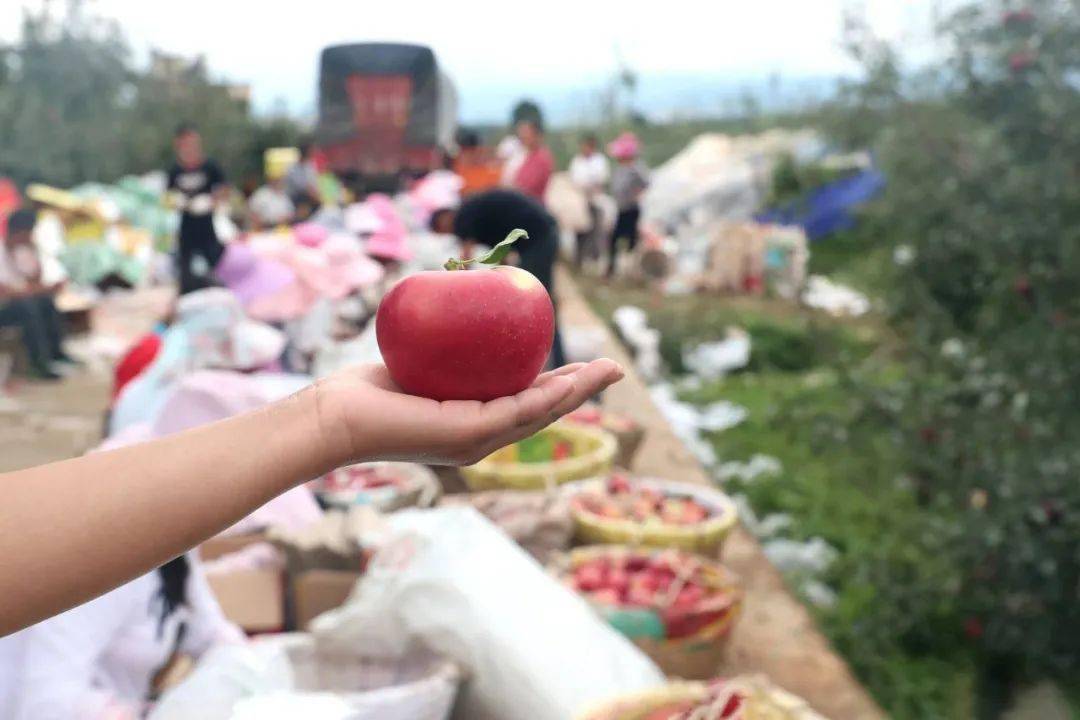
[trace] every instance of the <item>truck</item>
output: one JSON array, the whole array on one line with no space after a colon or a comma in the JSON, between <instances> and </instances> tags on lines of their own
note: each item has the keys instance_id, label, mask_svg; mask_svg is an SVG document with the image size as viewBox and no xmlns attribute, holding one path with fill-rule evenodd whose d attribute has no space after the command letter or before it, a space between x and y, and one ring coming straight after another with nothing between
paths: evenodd
<instances>
[{"instance_id":1,"label":"truck","mask_svg":"<svg viewBox=\"0 0 1080 720\"><path fill-rule=\"evenodd\" d=\"M361 183L366 190L395 189L407 175L423 173L433 168L442 149L450 146L457 128L457 96L453 84L439 66L434 52L428 47L415 44L370 42L330 46L323 50L320 58L316 144L326 160L327 167L349 184Z\"/></svg>"}]
</instances>

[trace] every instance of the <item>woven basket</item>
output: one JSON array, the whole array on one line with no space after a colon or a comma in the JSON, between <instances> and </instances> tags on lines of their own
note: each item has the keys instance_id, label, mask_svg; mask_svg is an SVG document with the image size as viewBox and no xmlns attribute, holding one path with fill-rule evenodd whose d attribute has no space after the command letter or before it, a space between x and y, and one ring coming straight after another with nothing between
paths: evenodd
<instances>
[{"instance_id":1,"label":"woven basket","mask_svg":"<svg viewBox=\"0 0 1080 720\"><path fill-rule=\"evenodd\" d=\"M336 469L323 478L314 481L310 487L323 504L329 507L346 509L354 505L369 505L384 513L408 507L430 507L437 501L442 492L442 488L434 472L425 466L411 463L387 462L362 463L361 465L374 468L385 468L389 471L400 474L404 481L403 485L357 490L334 490L329 488L326 481L335 475L347 471L348 467Z\"/></svg>"},{"instance_id":2,"label":"woven basket","mask_svg":"<svg viewBox=\"0 0 1080 720\"><path fill-rule=\"evenodd\" d=\"M711 697L716 698L719 689L737 693L743 700L743 706L730 717L742 720L826 720L802 699L780 688L763 675L742 675L711 683L676 682L652 691L626 695L599 705L578 716L577 720L646 720L650 714L664 709L677 710L686 703L701 704Z\"/></svg>"},{"instance_id":3,"label":"woven basket","mask_svg":"<svg viewBox=\"0 0 1080 720\"><path fill-rule=\"evenodd\" d=\"M558 422L540 432L552 435L556 440L570 442L571 454L567 458L545 462L517 462L517 444L500 449L474 465L460 468L467 486L474 491L501 489L533 490L542 489L585 478L607 474L611 469L617 446L616 438L602 429L583 425Z\"/></svg>"},{"instance_id":4,"label":"woven basket","mask_svg":"<svg viewBox=\"0 0 1080 720\"><path fill-rule=\"evenodd\" d=\"M676 550L650 550L619 545L604 545L579 548L555 557L549 568L560 580L564 580L577 566L595 558L608 555L637 553L649 555L677 552L684 558L695 560L706 572L709 580L707 584L713 587L725 587L736 591L728 611L723 616L698 630L693 635L677 638L629 637L632 641L654 661L667 675L694 680L710 678L714 676L723 659L730 633L742 609L743 595L731 573L717 562L702 557ZM603 616L610 618L616 610L609 606L594 605Z\"/></svg>"},{"instance_id":5,"label":"woven basket","mask_svg":"<svg viewBox=\"0 0 1080 720\"><path fill-rule=\"evenodd\" d=\"M298 633L279 636L272 641L286 653L296 689L292 693L300 695L332 693L346 703L351 710L349 717L364 720L445 720L450 717L459 685L463 677L461 669L454 663L417 649L398 659L381 659L324 650L318 647L311 635ZM272 710L275 697L264 697L265 702L251 711L250 717L265 717L264 711Z\"/></svg>"},{"instance_id":6,"label":"woven basket","mask_svg":"<svg viewBox=\"0 0 1080 720\"><path fill-rule=\"evenodd\" d=\"M676 525L660 522L647 525L632 519L615 519L605 518L581 509L572 499L578 493L604 490L606 479L595 478L570 484L564 489L571 499L571 513L575 523L575 535L578 541L585 544L621 544L663 548L672 547L711 556L717 555L725 539L737 523L738 513L734 502L722 492L710 487L651 478L634 478L630 480L631 487L650 487L662 491L691 497L710 510L710 516L703 521L692 525Z\"/></svg>"},{"instance_id":7,"label":"woven basket","mask_svg":"<svg viewBox=\"0 0 1080 720\"><path fill-rule=\"evenodd\" d=\"M805 700L779 687L763 675L741 675L714 683L694 682L675 682L655 691L625 695L585 712L577 720L645 720L653 712L664 709L674 710L687 703L700 704L725 692L732 692L742 697L743 706L730 717L740 720L826 720L823 716L814 711Z\"/></svg>"},{"instance_id":8,"label":"woven basket","mask_svg":"<svg viewBox=\"0 0 1080 720\"><path fill-rule=\"evenodd\" d=\"M599 427L613 434L617 440L618 448L614 462L615 467L631 469L637 452L645 436L645 430L641 425L629 417L602 409L594 404L587 404L564 417L564 421Z\"/></svg>"},{"instance_id":9,"label":"woven basket","mask_svg":"<svg viewBox=\"0 0 1080 720\"><path fill-rule=\"evenodd\" d=\"M579 715L576 720L644 720L648 714L661 709L686 703L700 702L707 697L707 685L702 682L685 682L679 681L655 689L627 695L600 704Z\"/></svg>"}]
</instances>

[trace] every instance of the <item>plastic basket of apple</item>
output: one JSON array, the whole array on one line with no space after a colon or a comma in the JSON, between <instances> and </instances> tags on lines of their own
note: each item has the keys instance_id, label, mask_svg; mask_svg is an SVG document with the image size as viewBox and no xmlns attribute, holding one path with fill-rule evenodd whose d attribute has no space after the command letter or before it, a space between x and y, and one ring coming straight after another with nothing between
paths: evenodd
<instances>
[{"instance_id":1,"label":"plastic basket of apple","mask_svg":"<svg viewBox=\"0 0 1080 720\"><path fill-rule=\"evenodd\" d=\"M474 465L461 468L462 477L472 491L500 489L532 490L548 488L581 479L609 474L618 445L614 437L602 428L560 421L530 437L496 451Z\"/></svg>"},{"instance_id":2,"label":"plastic basket of apple","mask_svg":"<svg viewBox=\"0 0 1080 720\"><path fill-rule=\"evenodd\" d=\"M674 682L664 687L627 696L605 703L579 716L577 720L826 720L802 699L780 688L762 675L744 675L707 682Z\"/></svg>"},{"instance_id":3,"label":"plastic basket of apple","mask_svg":"<svg viewBox=\"0 0 1080 720\"><path fill-rule=\"evenodd\" d=\"M643 427L631 418L602 408L590 402L565 416L566 421L599 427L615 435L618 447L614 463L615 467L630 469L645 434Z\"/></svg>"},{"instance_id":4,"label":"plastic basket of apple","mask_svg":"<svg viewBox=\"0 0 1080 720\"><path fill-rule=\"evenodd\" d=\"M722 660L728 637L742 607L743 593L734 576L718 563L694 554L674 549L650 549L615 545L584 547L556 556L549 568L563 583L583 596L614 627L634 642L669 675L690 679L713 678Z\"/></svg>"},{"instance_id":5,"label":"plastic basket of apple","mask_svg":"<svg viewBox=\"0 0 1080 720\"><path fill-rule=\"evenodd\" d=\"M592 479L571 484L564 489L570 499L570 511L575 523L575 537L582 543L614 543L655 547L673 547L713 556L718 553L725 539L737 523L737 508L729 497L715 488L654 478L636 478L617 472L606 478Z\"/></svg>"},{"instance_id":6,"label":"plastic basket of apple","mask_svg":"<svg viewBox=\"0 0 1080 720\"><path fill-rule=\"evenodd\" d=\"M408 507L430 507L437 501L443 489L433 471L422 465L397 462L372 462L351 465L337 469L310 483L309 487L324 506L329 507L346 508L353 505L370 505L383 513Z\"/></svg>"}]
</instances>

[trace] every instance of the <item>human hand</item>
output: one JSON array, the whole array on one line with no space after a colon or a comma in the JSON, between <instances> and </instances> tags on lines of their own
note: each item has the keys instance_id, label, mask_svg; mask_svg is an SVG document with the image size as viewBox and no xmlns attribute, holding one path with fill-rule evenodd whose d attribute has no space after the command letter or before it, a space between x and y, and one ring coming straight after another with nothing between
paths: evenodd
<instances>
[{"instance_id":1,"label":"human hand","mask_svg":"<svg viewBox=\"0 0 1080 720\"><path fill-rule=\"evenodd\" d=\"M442 465L466 465L475 463L495 450L534 434L623 377L623 369L612 360L602 359L587 364L577 363L540 375L531 387L516 395L487 402L471 401L439 401L408 395L398 388L383 365L368 365L340 372L317 383L314 389L320 428L323 439L344 464L363 461L393 460Z\"/></svg>"}]
</instances>

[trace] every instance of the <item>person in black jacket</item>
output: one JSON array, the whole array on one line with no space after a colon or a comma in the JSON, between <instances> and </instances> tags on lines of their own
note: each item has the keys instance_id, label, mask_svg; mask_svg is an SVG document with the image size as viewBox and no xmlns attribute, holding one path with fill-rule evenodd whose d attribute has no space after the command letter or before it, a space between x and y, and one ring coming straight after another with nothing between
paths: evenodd
<instances>
[{"instance_id":1,"label":"person in black jacket","mask_svg":"<svg viewBox=\"0 0 1080 720\"><path fill-rule=\"evenodd\" d=\"M173 137L176 162L168 172L168 189L175 193L181 214L178 238L177 266L181 295L215 284L210 275L225 250L214 229L213 214L215 206L224 200L227 189L224 174L216 162L204 156L200 134L194 126L182 123Z\"/></svg>"},{"instance_id":2,"label":"person in black jacket","mask_svg":"<svg viewBox=\"0 0 1080 720\"><path fill-rule=\"evenodd\" d=\"M432 215L430 226L434 232L456 235L464 244L466 259L470 256L475 242L492 248L504 239L514 229L523 228L529 235L514 243L512 257L517 256L515 264L533 274L542 283L554 302L554 268L558 252L558 229L554 217L537 201L517 191L505 189L494 189L468 196L457 209L442 209ZM565 363L565 358L557 321L550 363L557 368Z\"/></svg>"}]
</instances>

